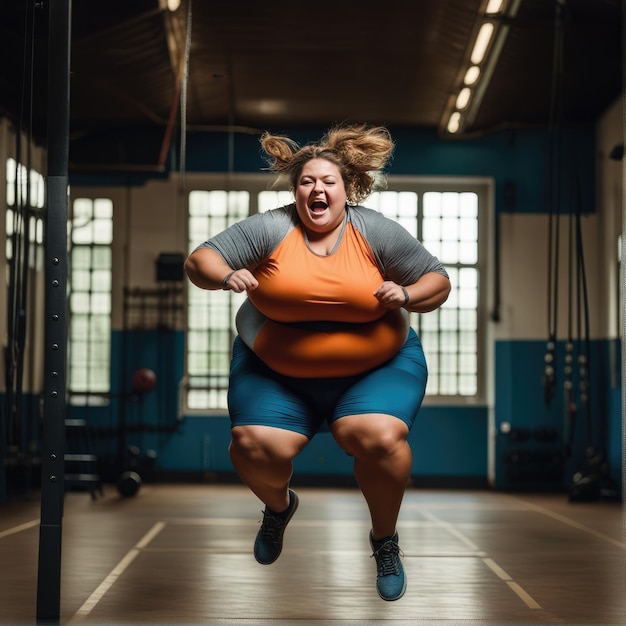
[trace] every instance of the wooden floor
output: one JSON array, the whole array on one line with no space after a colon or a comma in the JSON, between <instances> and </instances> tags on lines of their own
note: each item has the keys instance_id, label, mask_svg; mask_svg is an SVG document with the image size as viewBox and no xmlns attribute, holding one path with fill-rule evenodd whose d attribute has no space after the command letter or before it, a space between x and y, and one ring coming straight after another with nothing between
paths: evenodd
<instances>
[{"instance_id":1,"label":"wooden floor","mask_svg":"<svg viewBox=\"0 0 626 626\"><path fill-rule=\"evenodd\" d=\"M411 489L407 491L398 527L408 581L407 594L397 602L380 601L375 590L375 567L368 544L368 513L358 489L299 488L300 507L286 531L283 555L272 566L259 566L252 556L252 546L261 516L261 505L247 489L238 485L143 485L135 498L121 498L113 486L94 501L87 493L67 493L63 525L61 624L203 624L227 626L306 625L321 626L447 624L626 624L624 515L621 504L608 502L570 503L565 495L513 495L488 491L440 491ZM39 523L39 502L35 496L27 502L12 502L0 509L0 624L36 624Z\"/></svg>"}]
</instances>

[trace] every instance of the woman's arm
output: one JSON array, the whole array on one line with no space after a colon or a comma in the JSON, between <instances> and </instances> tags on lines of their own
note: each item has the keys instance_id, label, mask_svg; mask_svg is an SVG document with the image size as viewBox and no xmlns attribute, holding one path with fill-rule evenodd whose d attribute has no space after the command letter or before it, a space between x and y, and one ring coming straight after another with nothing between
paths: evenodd
<instances>
[{"instance_id":1,"label":"woman's arm","mask_svg":"<svg viewBox=\"0 0 626 626\"><path fill-rule=\"evenodd\" d=\"M185 263L185 270L190 281L199 288L210 290L229 289L238 293L248 290L256 289L258 282L252 273L245 268L234 270L228 265L217 251L211 248L199 248L190 254Z\"/></svg>"},{"instance_id":2,"label":"woman's arm","mask_svg":"<svg viewBox=\"0 0 626 626\"><path fill-rule=\"evenodd\" d=\"M409 302L404 306L408 311L422 313L433 311L440 307L447 299L451 290L450 279L437 272L431 272L422 276L416 283L406 286L405 289L409 296Z\"/></svg>"},{"instance_id":3,"label":"woman's arm","mask_svg":"<svg viewBox=\"0 0 626 626\"><path fill-rule=\"evenodd\" d=\"M374 293L375 297L388 308L395 309L402 307L411 312L424 313L432 311L438 308L447 300L451 287L449 279L438 272L430 272L421 276L415 283L403 287L392 281L385 281Z\"/></svg>"}]
</instances>

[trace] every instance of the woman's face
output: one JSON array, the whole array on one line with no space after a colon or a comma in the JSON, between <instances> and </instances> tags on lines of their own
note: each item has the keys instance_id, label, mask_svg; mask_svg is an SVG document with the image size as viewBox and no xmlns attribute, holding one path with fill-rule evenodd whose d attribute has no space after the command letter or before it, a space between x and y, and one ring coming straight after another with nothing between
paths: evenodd
<instances>
[{"instance_id":1,"label":"woman's face","mask_svg":"<svg viewBox=\"0 0 626 626\"><path fill-rule=\"evenodd\" d=\"M316 158L306 162L296 183L295 194L296 207L299 217L307 231L322 234L332 230L342 223L345 213L347 198L344 182L339 167L326 159Z\"/></svg>"}]
</instances>

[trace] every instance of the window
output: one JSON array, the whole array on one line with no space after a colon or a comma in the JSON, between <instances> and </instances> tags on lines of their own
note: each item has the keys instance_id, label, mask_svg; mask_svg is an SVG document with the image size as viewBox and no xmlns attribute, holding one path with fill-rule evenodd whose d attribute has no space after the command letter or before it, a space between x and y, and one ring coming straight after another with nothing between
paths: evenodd
<instances>
[{"instance_id":1,"label":"window","mask_svg":"<svg viewBox=\"0 0 626 626\"><path fill-rule=\"evenodd\" d=\"M90 398L89 403L97 402L98 394L107 394L110 390L111 284L112 268L113 205L110 199L95 199L79 198L73 201L70 237L69 307L70 315L68 362L68 386L72 401L84 401L84 397Z\"/></svg>"},{"instance_id":2,"label":"window","mask_svg":"<svg viewBox=\"0 0 626 626\"><path fill-rule=\"evenodd\" d=\"M446 304L439 309L425 315L411 314L411 322L421 339L429 366L428 396L460 396L475 397L478 393L478 305L479 301L478 264L478 220L479 194L474 191L433 191L423 193L404 191L388 191L375 193L365 204L402 224L408 231L421 241L428 250L440 259L451 277L452 291Z\"/></svg>"},{"instance_id":3,"label":"window","mask_svg":"<svg viewBox=\"0 0 626 626\"><path fill-rule=\"evenodd\" d=\"M38 376L31 364L41 362L43 346L41 332L43 309L43 259L45 184L43 176L34 169L29 169L12 158L6 160L6 208L5 217L6 299L2 301L5 307L7 324L5 343L6 348L5 356L10 360L6 380L7 397L18 398L25 389L35 393L40 383Z\"/></svg>"},{"instance_id":4,"label":"window","mask_svg":"<svg viewBox=\"0 0 626 626\"><path fill-rule=\"evenodd\" d=\"M7 201L6 220L6 257L9 262L16 257L14 246L24 247L25 242L18 242L27 234L29 243L41 247L43 243L43 226L42 211L45 201L45 183L43 175L32 169L30 173L30 186L27 192L26 184L28 178L27 167L17 163L13 158L8 158L6 165L6 197ZM35 257L31 252L29 260L29 267L35 267ZM31 196L26 198L27 193Z\"/></svg>"},{"instance_id":5,"label":"window","mask_svg":"<svg viewBox=\"0 0 626 626\"><path fill-rule=\"evenodd\" d=\"M425 182L415 179L389 177L386 191L374 193L364 204L399 222L441 260L451 278L452 291L447 302L439 310L423 315L411 314L411 322L423 344L429 368L427 401L433 403L475 403L485 400L483 373L485 369L485 331L479 313L485 304L484 258L486 245L485 226L488 213L488 183L479 181L461 182L447 181ZM191 284L189 288L187 367L188 378L187 407L193 410L225 411L231 344L235 335L234 316L244 296L230 292L199 290ZM192 191L189 195L189 252L201 242L254 212L262 212L294 201L291 193L284 191L267 191L249 184L247 191Z\"/></svg>"},{"instance_id":6,"label":"window","mask_svg":"<svg viewBox=\"0 0 626 626\"><path fill-rule=\"evenodd\" d=\"M231 345L234 338L234 316L246 295L222 291L208 292L189 285L188 298L187 373L189 386L186 405L191 409L225 409ZM202 242L248 215L250 194L246 191L216 191L191 191L189 195L189 253Z\"/></svg>"}]
</instances>

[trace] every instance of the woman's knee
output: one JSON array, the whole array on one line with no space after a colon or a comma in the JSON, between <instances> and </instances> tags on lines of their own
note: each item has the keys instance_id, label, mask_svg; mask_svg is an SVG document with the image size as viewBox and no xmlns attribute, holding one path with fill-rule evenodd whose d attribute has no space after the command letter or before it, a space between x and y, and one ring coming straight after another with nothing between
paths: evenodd
<instances>
[{"instance_id":1,"label":"woman's knee","mask_svg":"<svg viewBox=\"0 0 626 626\"><path fill-rule=\"evenodd\" d=\"M289 431L274 428L259 426L236 426L231 431L231 442L229 448L231 460L234 456L256 462L270 461L272 462L291 461L305 445L307 440L305 436Z\"/></svg>"},{"instance_id":2,"label":"woman's knee","mask_svg":"<svg viewBox=\"0 0 626 626\"><path fill-rule=\"evenodd\" d=\"M371 416L353 416L341 418L333 425L332 431L336 441L342 449L356 458L365 457L386 457L391 456L407 444L408 427L400 420L394 417L373 415Z\"/></svg>"}]
</instances>

